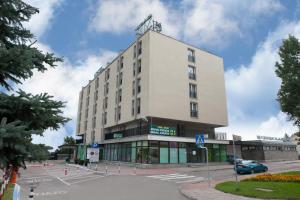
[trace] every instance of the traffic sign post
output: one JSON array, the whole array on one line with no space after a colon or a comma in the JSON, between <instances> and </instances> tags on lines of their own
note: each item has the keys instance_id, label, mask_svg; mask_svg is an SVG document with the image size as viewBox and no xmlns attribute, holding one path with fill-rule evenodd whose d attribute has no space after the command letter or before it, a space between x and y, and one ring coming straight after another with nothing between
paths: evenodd
<instances>
[{"instance_id":1,"label":"traffic sign post","mask_svg":"<svg viewBox=\"0 0 300 200\"><path fill-rule=\"evenodd\" d=\"M236 155L235 140L241 140L241 136L235 135L234 134L232 135L233 141L233 151L234 157L233 155L234 163L235 174L236 186L236 190L239 190L239 186L238 175L237 170Z\"/></svg>"},{"instance_id":2,"label":"traffic sign post","mask_svg":"<svg viewBox=\"0 0 300 200\"><path fill-rule=\"evenodd\" d=\"M202 134L198 135L200 134L196 135L196 145L198 148L205 149L206 153L206 162L207 166L208 180L209 187L211 187L210 173L208 162L208 151L207 147L204 146L205 142L205 139L204 134Z\"/></svg>"}]
</instances>

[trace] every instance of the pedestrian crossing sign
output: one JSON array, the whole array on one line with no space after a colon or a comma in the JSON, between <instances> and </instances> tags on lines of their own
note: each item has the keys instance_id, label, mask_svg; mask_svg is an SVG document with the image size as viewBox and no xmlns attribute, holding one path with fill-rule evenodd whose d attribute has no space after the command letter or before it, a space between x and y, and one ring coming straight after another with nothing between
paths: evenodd
<instances>
[{"instance_id":1,"label":"pedestrian crossing sign","mask_svg":"<svg viewBox=\"0 0 300 200\"><path fill-rule=\"evenodd\" d=\"M195 140L196 138L196 145L201 148L202 147L204 146L205 140L204 134L197 134Z\"/></svg>"}]
</instances>

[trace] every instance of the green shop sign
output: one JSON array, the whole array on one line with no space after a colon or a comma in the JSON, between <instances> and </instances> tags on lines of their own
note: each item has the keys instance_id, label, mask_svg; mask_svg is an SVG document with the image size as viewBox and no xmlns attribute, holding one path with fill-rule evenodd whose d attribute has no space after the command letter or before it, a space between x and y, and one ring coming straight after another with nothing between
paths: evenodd
<instances>
[{"instance_id":1,"label":"green shop sign","mask_svg":"<svg viewBox=\"0 0 300 200\"><path fill-rule=\"evenodd\" d=\"M150 128L150 134L158 135L171 136L176 136L176 128L172 127L163 126L151 125Z\"/></svg>"},{"instance_id":2,"label":"green shop sign","mask_svg":"<svg viewBox=\"0 0 300 200\"><path fill-rule=\"evenodd\" d=\"M119 138L123 138L123 134L121 133L114 133L113 136L114 139Z\"/></svg>"}]
</instances>

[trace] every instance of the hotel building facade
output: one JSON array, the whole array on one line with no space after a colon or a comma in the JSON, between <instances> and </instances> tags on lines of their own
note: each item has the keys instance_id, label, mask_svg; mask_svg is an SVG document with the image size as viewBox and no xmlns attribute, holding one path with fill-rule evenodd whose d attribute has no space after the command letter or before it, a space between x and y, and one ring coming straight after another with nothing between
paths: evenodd
<instances>
[{"instance_id":1,"label":"hotel building facade","mask_svg":"<svg viewBox=\"0 0 300 200\"><path fill-rule=\"evenodd\" d=\"M206 138L205 144L209 151L208 160L215 162L226 161L227 147L228 142L224 133L215 133L215 128L228 126L224 76L223 59L215 55L152 30L148 30L126 49L119 54L116 58L105 67L96 72L94 78L80 91L79 98L76 134L82 138L78 147L81 153L86 146L99 143L101 159L105 160L144 163L182 163L205 162L206 158L204 150L197 148L195 144L195 134L204 134Z\"/></svg>"}]
</instances>

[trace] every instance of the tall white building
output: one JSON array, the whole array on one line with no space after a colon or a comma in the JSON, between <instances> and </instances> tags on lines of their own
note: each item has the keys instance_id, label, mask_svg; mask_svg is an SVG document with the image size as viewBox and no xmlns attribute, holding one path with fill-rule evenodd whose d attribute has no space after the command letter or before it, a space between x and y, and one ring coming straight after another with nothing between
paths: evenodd
<instances>
[{"instance_id":1,"label":"tall white building","mask_svg":"<svg viewBox=\"0 0 300 200\"><path fill-rule=\"evenodd\" d=\"M129 162L150 163L172 163L205 162L205 153L195 145L195 134L206 134L206 145L209 149L209 161L226 161L226 145L228 141L219 139L225 139L224 135L216 135L215 128L228 125L224 76L223 59L213 54L154 31L148 30L126 49L122 52L103 69L99 70L91 81L80 91L79 98L77 126L76 134L82 136L82 145L89 145L95 143L100 144L102 158L106 160L117 160Z\"/></svg>"}]
</instances>

